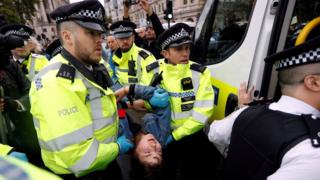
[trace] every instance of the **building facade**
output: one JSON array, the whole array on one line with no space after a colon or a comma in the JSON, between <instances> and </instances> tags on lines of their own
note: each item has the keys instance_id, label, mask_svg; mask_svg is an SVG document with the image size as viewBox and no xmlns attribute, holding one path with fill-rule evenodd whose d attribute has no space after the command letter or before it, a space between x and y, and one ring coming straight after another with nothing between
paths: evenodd
<instances>
[{"instance_id":1,"label":"building facade","mask_svg":"<svg viewBox=\"0 0 320 180\"><path fill-rule=\"evenodd\" d=\"M52 11L58 7L69 3L69 0L40 0L38 4L35 4L36 12L31 22L27 22L27 25L33 28L36 34L36 37L40 42L43 46L45 46L54 39L57 35L55 24L55 23L52 19L51 20L49 15Z\"/></svg>"},{"instance_id":2,"label":"building facade","mask_svg":"<svg viewBox=\"0 0 320 180\"><path fill-rule=\"evenodd\" d=\"M172 0L173 4L173 17L172 22L189 22L196 23L201 12L204 4L206 0ZM120 20L122 20L123 16L123 0L105 0L105 4L106 14L113 22ZM146 23L146 14L144 10L138 5L133 5L130 9L130 19L139 26L144 26ZM168 22L164 19L164 12L166 8L166 4L167 0L149 0L154 12L158 15L162 23Z\"/></svg>"}]
</instances>

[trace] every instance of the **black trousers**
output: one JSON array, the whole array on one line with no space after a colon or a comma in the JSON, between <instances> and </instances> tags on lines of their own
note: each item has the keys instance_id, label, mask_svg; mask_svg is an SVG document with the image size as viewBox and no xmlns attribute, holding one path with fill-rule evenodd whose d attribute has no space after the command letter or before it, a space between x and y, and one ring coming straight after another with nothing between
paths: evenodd
<instances>
[{"instance_id":1,"label":"black trousers","mask_svg":"<svg viewBox=\"0 0 320 180\"><path fill-rule=\"evenodd\" d=\"M113 162L111 162L105 170L97 171L95 171L91 173L81 177L76 178L74 174L61 175L59 176L65 180L122 180L121 170L119 166L116 161L115 159Z\"/></svg>"},{"instance_id":2,"label":"black trousers","mask_svg":"<svg viewBox=\"0 0 320 180\"><path fill-rule=\"evenodd\" d=\"M220 167L222 157L219 152L215 147L208 139L204 132L201 130L196 133L182 139L178 141L174 142L164 149L163 153L164 165L164 170L163 174L170 180L187 180L208 179L213 180L218 179L218 170Z\"/></svg>"}]
</instances>

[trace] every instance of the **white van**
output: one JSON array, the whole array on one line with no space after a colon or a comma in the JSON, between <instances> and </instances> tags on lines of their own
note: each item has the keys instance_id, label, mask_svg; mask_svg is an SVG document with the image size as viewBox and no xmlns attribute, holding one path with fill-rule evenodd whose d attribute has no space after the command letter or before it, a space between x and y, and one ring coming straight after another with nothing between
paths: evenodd
<instances>
[{"instance_id":1,"label":"white van","mask_svg":"<svg viewBox=\"0 0 320 180\"><path fill-rule=\"evenodd\" d=\"M216 107L213 119L220 119L234 110L237 103L237 89L242 81L246 81L252 86L256 87L255 95L257 96L277 99L280 91L277 87L277 77L272 65L264 62L265 57L271 54L293 46L298 32L310 21L320 15L320 0L211 0L207 0L201 15L195 28L195 32L194 37L195 43L191 59L201 64L208 66L213 76L212 83L215 90L215 103Z\"/></svg>"}]
</instances>

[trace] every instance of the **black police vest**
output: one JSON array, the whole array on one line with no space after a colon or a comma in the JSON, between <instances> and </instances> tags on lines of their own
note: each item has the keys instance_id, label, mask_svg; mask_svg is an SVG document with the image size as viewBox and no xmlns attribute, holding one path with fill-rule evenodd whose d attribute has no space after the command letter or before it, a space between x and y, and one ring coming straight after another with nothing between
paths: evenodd
<instances>
[{"instance_id":1,"label":"black police vest","mask_svg":"<svg viewBox=\"0 0 320 180\"><path fill-rule=\"evenodd\" d=\"M278 111L269 110L267 105L259 105L255 106L249 107L241 113L235 121L233 126L227 158L224 163L223 175L223 179L230 179L248 180L252 179L256 180L265 179L276 171L280 166L283 155L294 146L306 138L315 137L320 128L320 119L312 119L310 115L303 115L299 116Z\"/></svg>"}]
</instances>

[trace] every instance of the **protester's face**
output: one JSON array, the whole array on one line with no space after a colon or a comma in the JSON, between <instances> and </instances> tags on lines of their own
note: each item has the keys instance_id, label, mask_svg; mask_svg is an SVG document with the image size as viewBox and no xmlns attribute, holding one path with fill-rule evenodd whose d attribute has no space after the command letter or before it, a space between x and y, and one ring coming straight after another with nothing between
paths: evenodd
<instances>
[{"instance_id":1,"label":"protester's face","mask_svg":"<svg viewBox=\"0 0 320 180\"><path fill-rule=\"evenodd\" d=\"M12 50L11 51L13 55L17 58L24 58L28 56L31 52L31 49L34 47L32 42L33 41L29 40L25 42L27 42L27 44L21 47L16 48Z\"/></svg>"},{"instance_id":2,"label":"protester's face","mask_svg":"<svg viewBox=\"0 0 320 180\"><path fill-rule=\"evenodd\" d=\"M87 64L94 64L98 63L101 59L102 53L102 49L101 44L103 40L103 36L102 32L97 31L84 28L78 26L73 34L73 42L74 46L73 50L76 57L81 61Z\"/></svg>"},{"instance_id":3,"label":"protester's face","mask_svg":"<svg viewBox=\"0 0 320 180\"><path fill-rule=\"evenodd\" d=\"M152 134L145 134L147 135L143 135L140 140L136 145L135 154L136 154L138 159L142 164L146 166L153 167L160 165L162 161L162 149L160 144L159 143Z\"/></svg>"},{"instance_id":4,"label":"protester's face","mask_svg":"<svg viewBox=\"0 0 320 180\"><path fill-rule=\"evenodd\" d=\"M140 28L137 32L139 36L139 37L144 38L145 38L146 32L144 28Z\"/></svg>"},{"instance_id":5,"label":"protester's face","mask_svg":"<svg viewBox=\"0 0 320 180\"><path fill-rule=\"evenodd\" d=\"M145 37L147 40L155 40L156 39L156 35L154 29L152 27L148 27L146 30Z\"/></svg>"},{"instance_id":6,"label":"protester's face","mask_svg":"<svg viewBox=\"0 0 320 180\"><path fill-rule=\"evenodd\" d=\"M131 47L133 44L134 38L132 34L131 36L130 36L126 38L117 38L116 40L120 49L121 49L121 51L125 52L129 51Z\"/></svg>"},{"instance_id":7,"label":"protester's face","mask_svg":"<svg viewBox=\"0 0 320 180\"><path fill-rule=\"evenodd\" d=\"M190 44L186 44L176 47L171 47L166 50L164 50L162 51L162 55L167 59L168 59L169 62L173 64L187 64L189 62L190 50L191 45Z\"/></svg>"},{"instance_id":8,"label":"protester's face","mask_svg":"<svg viewBox=\"0 0 320 180\"><path fill-rule=\"evenodd\" d=\"M118 45L114 37L112 36L108 36L107 41L108 47L113 51L115 51L118 47Z\"/></svg>"}]
</instances>

